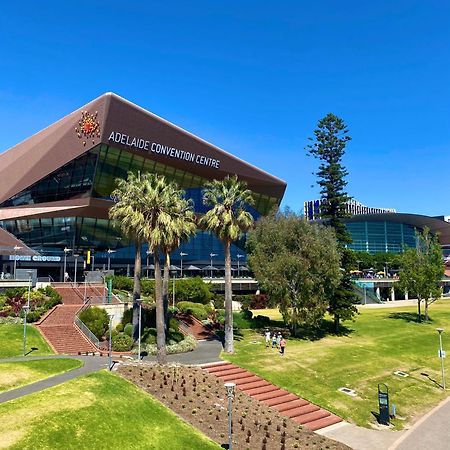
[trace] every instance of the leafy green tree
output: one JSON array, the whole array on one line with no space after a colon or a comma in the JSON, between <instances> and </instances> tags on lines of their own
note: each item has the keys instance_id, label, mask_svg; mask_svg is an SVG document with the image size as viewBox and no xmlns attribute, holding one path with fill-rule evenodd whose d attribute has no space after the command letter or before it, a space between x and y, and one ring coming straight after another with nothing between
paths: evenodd
<instances>
[{"instance_id":1,"label":"leafy green tree","mask_svg":"<svg viewBox=\"0 0 450 450\"><path fill-rule=\"evenodd\" d=\"M354 265L353 255L344 247L351 242L351 238L345 226L344 220L348 215L345 209L345 204L350 198L346 191L348 171L341 162L345 152L346 144L351 138L348 134L348 129L343 120L330 113L320 120L314 133L314 138L310 138L311 143L306 147L308 153L321 161L316 175L318 179L317 183L320 187L322 201L320 214L324 224L334 229L339 244L341 248L341 267L343 272L340 284L330 296L328 311L334 318L335 332L339 330L340 320L349 320L358 312L355 305L356 298L351 280L350 271Z\"/></svg>"},{"instance_id":2,"label":"leafy green tree","mask_svg":"<svg viewBox=\"0 0 450 450\"><path fill-rule=\"evenodd\" d=\"M239 239L243 233L247 232L253 224L254 221L252 215L245 209L247 205L252 205L254 202L251 191L247 189L246 183L238 180L237 176L228 176L222 181L214 180L206 184L203 191L203 200L204 204L212 207L201 219L200 224L206 229L214 232L224 245L225 261L225 308L226 312L225 321L225 352L230 353L234 353L233 330L232 299L231 264L231 243Z\"/></svg>"},{"instance_id":3,"label":"leafy green tree","mask_svg":"<svg viewBox=\"0 0 450 450\"><path fill-rule=\"evenodd\" d=\"M443 261L442 250L436 235L432 235L428 228L424 228L423 233L417 233L415 249L410 248L405 250L401 257L400 285L404 290L417 296L418 318L419 322L422 320L421 315L421 302L424 301L425 305L425 321L429 321L428 309L429 305L442 296L441 285L441 281L443 277L445 269Z\"/></svg>"},{"instance_id":4,"label":"leafy green tree","mask_svg":"<svg viewBox=\"0 0 450 450\"><path fill-rule=\"evenodd\" d=\"M278 214L259 219L255 227L249 234L248 244L249 252L249 263L256 278L264 290L269 293L271 302L275 301L278 305L285 321L290 325L295 335L299 325L319 325L328 307L328 298L337 287L341 278L340 263L340 255L333 230L314 223L310 223L291 211L287 210Z\"/></svg>"}]
</instances>

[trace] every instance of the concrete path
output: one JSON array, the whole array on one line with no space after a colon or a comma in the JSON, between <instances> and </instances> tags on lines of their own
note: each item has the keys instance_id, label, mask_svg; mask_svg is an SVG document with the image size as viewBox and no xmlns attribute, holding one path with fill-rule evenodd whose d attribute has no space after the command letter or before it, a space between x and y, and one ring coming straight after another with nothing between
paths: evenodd
<instances>
[{"instance_id":1,"label":"concrete path","mask_svg":"<svg viewBox=\"0 0 450 450\"><path fill-rule=\"evenodd\" d=\"M0 403L6 402L18 398L65 382L77 377L91 373L107 367L108 363L108 358L102 357L91 357L75 356L56 355L54 356L20 357L17 358L1 359L0 364L6 362L23 361L65 358L72 358L81 360L85 363L82 367L33 383L27 385L22 387L5 392L0 394Z\"/></svg>"},{"instance_id":2,"label":"concrete path","mask_svg":"<svg viewBox=\"0 0 450 450\"><path fill-rule=\"evenodd\" d=\"M220 341L216 340L206 340L204 341L199 341L197 347L191 352L169 355L167 358L169 363L175 362L183 364L188 364L197 365L221 361L220 356L222 349L222 345ZM146 356L142 359L147 362L156 362L156 356Z\"/></svg>"},{"instance_id":3,"label":"concrete path","mask_svg":"<svg viewBox=\"0 0 450 450\"><path fill-rule=\"evenodd\" d=\"M397 440L388 450L450 450L450 398L448 398L439 405L420 419L412 428L404 432L400 439Z\"/></svg>"},{"instance_id":4,"label":"concrete path","mask_svg":"<svg viewBox=\"0 0 450 450\"><path fill-rule=\"evenodd\" d=\"M355 450L388 450L392 444L397 441L404 431L399 432L379 430L374 430L361 427L346 422L342 422L317 431L318 433L347 445Z\"/></svg>"}]
</instances>

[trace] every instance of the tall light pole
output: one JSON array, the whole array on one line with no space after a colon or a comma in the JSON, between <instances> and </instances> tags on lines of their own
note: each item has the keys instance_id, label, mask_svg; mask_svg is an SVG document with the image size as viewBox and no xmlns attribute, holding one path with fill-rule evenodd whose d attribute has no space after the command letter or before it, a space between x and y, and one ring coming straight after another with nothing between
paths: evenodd
<instances>
[{"instance_id":1,"label":"tall light pole","mask_svg":"<svg viewBox=\"0 0 450 450\"><path fill-rule=\"evenodd\" d=\"M239 279L240 276L240 258L244 257L244 255L240 254L235 255L237 256L238 269L238 273L237 275Z\"/></svg>"},{"instance_id":2,"label":"tall light pole","mask_svg":"<svg viewBox=\"0 0 450 450\"><path fill-rule=\"evenodd\" d=\"M176 270L173 270L172 273L173 290L173 308L175 308L175 294L176 286L175 288L176 276Z\"/></svg>"},{"instance_id":3,"label":"tall light pole","mask_svg":"<svg viewBox=\"0 0 450 450\"><path fill-rule=\"evenodd\" d=\"M229 441L228 450L232 450L232 403L234 395L235 383L229 382L224 385L225 386L228 400L228 427Z\"/></svg>"},{"instance_id":4,"label":"tall light pole","mask_svg":"<svg viewBox=\"0 0 450 450\"><path fill-rule=\"evenodd\" d=\"M138 339L138 360L141 361L141 327L142 307L142 299L140 298L135 301L138 303L139 307L139 312Z\"/></svg>"},{"instance_id":5,"label":"tall light pole","mask_svg":"<svg viewBox=\"0 0 450 450\"><path fill-rule=\"evenodd\" d=\"M64 260L63 275L63 279L64 283L66 281L67 265L67 254L71 252L72 250L72 249L65 247L63 251L64 251Z\"/></svg>"},{"instance_id":6,"label":"tall light pole","mask_svg":"<svg viewBox=\"0 0 450 450\"><path fill-rule=\"evenodd\" d=\"M442 332L445 330L442 328L436 328L436 330L439 334L439 355L441 362L442 383L442 387L445 391L446 388L445 383L445 373L444 362L445 352L443 351L442 344Z\"/></svg>"},{"instance_id":7,"label":"tall light pole","mask_svg":"<svg viewBox=\"0 0 450 450\"><path fill-rule=\"evenodd\" d=\"M188 256L188 253L182 252L180 252L180 263L181 263L180 267L181 269L180 274L180 278L183 278L183 258L184 256Z\"/></svg>"},{"instance_id":8,"label":"tall light pole","mask_svg":"<svg viewBox=\"0 0 450 450\"><path fill-rule=\"evenodd\" d=\"M23 248L22 246L16 246L18 245L14 246L14 266L13 273L14 279L16 279L16 275L17 261L17 251Z\"/></svg>"},{"instance_id":9,"label":"tall light pole","mask_svg":"<svg viewBox=\"0 0 450 450\"><path fill-rule=\"evenodd\" d=\"M109 249L107 250L108 256L108 262L107 269L109 272L110 268L110 262L111 254L116 252L116 250Z\"/></svg>"},{"instance_id":10,"label":"tall light pole","mask_svg":"<svg viewBox=\"0 0 450 450\"><path fill-rule=\"evenodd\" d=\"M29 270L31 271L27 271L29 276L28 290L27 305L23 307L24 313L24 325L23 346L23 354L25 357L26 353L26 349L27 331L27 315L30 308L30 301L31 289L32 277L33 271Z\"/></svg>"},{"instance_id":11,"label":"tall light pole","mask_svg":"<svg viewBox=\"0 0 450 450\"><path fill-rule=\"evenodd\" d=\"M210 253L210 278L212 279L213 266L212 265L213 261L213 257L218 255L215 253Z\"/></svg>"},{"instance_id":12,"label":"tall light pole","mask_svg":"<svg viewBox=\"0 0 450 450\"><path fill-rule=\"evenodd\" d=\"M114 316L115 315L111 314L109 316L109 353L108 368L110 372L112 369L112 321Z\"/></svg>"},{"instance_id":13,"label":"tall light pole","mask_svg":"<svg viewBox=\"0 0 450 450\"><path fill-rule=\"evenodd\" d=\"M74 268L75 269L74 274L74 284L78 283L77 282L77 263L79 255L80 254L74 254L75 261Z\"/></svg>"}]
</instances>

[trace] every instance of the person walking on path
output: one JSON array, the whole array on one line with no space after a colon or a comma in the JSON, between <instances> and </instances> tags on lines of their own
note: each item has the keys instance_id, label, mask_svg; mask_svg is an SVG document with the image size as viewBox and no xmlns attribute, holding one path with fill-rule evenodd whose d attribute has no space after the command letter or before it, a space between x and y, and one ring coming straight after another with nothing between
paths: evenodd
<instances>
[{"instance_id":1,"label":"person walking on path","mask_svg":"<svg viewBox=\"0 0 450 450\"><path fill-rule=\"evenodd\" d=\"M271 334L269 330L266 330L265 333L265 338L266 348L269 348L270 344L270 342Z\"/></svg>"},{"instance_id":2,"label":"person walking on path","mask_svg":"<svg viewBox=\"0 0 450 450\"><path fill-rule=\"evenodd\" d=\"M282 337L281 336L280 345L280 352L283 357L284 355L284 354L286 343L285 339Z\"/></svg>"}]
</instances>

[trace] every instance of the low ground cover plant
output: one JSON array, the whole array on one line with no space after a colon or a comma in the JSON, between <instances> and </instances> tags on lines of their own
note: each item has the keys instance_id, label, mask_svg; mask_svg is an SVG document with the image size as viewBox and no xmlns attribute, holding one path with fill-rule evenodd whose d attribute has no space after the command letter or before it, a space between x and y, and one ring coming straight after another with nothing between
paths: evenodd
<instances>
[{"instance_id":1,"label":"low ground cover plant","mask_svg":"<svg viewBox=\"0 0 450 450\"><path fill-rule=\"evenodd\" d=\"M199 368L175 365L158 366L158 365L127 363L119 366L118 373L152 395L184 419L220 445L224 447L228 442L228 424L227 399L223 382ZM256 449L275 450L286 449L317 450L321 449L338 450L348 449L348 447L312 432L300 426L290 419L282 416L275 410L264 405L256 400L237 390L233 403L233 448L242 449Z\"/></svg>"}]
</instances>

